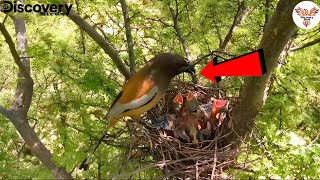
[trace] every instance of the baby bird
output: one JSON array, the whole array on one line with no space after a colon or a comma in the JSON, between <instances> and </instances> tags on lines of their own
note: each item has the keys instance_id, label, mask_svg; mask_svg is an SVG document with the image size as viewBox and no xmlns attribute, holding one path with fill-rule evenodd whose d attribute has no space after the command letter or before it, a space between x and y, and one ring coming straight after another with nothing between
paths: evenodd
<instances>
[{"instance_id":1,"label":"baby bird","mask_svg":"<svg viewBox=\"0 0 320 180\"><path fill-rule=\"evenodd\" d=\"M172 115L170 114L166 114L159 117L155 125L155 128L158 129L162 129L167 133L165 134L169 134L173 132L174 137L175 137L182 140L184 142L190 142L190 139L188 135L186 134L184 125L182 123L180 118L176 118Z\"/></svg>"},{"instance_id":2,"label":"baby bird","mask_svg":"<svg viewBox=\"0 0 320 180\"><path fill-rule=\"evenodd\" d=\"M177 117L180 116L181 116L183 105L183 97L181 93L182 92L178 92L178 93L173 100L173 110L175 114Z\"/></svg>"},{"instance_id":3,"label":"baby bird","mask_svg":"<svg viewBox=\"0 0 320 180\"><path fill-rule=\"evenodd\" d=\"M199 102L196 96L190 91L189 91L187 96L187 100L186 104L188 109L191 113L196 113L198 109L199 105Z\"/></svg>"},{"instance_id":4,"label":"baby bird","mask_svg":"<svg viewBox=\"0 0 320 180\"><path fill-rule=\"evenodd\" d=\"M175 115L175 117L171 114L167 114L160 116L155 125L155 128L165 130L165 132L173 132L174 137L175 137L182 140L184 142L190 142L190 138L189 137L186 133L185 125L183 121L182 122L181 117L183 110L184 106L183 101L183 97L180 91L178 93L173 100L173 107Z\"/></svg>"},{"instance_id":5,"label":"baby bird","mask_svg":"<svg viewBox=\"0 0 320 180\"><path fill-rule=\"evenodd\" d=\"M213 128L220 126L222 122L226 116L226 112L228 109L229 100L220 100L213 98L211 98L211 102L206 104L203 104L199 106L198 117L200 123L200 127L199 138L202 141L206 139L210 139L211 135L212 137L212 132Z\"/></svg>"},{"instance_id":6,"label":"baby bird","mask_svg":"<svg viewBox=\"0 0 320 180\"><path fill-rule=\"evenodd\" d=\"M198 142L197 136L198 137L199 130L198 127L198 119L197 114L199 103L197 99L191 91L189 91L187 96L187 100L186 104L187 108L186 112L183 113L182 120L186 130L186 132L191 139L193 144Z\"/></svg>"},{"instance_id":7,"label":"baby bird","mask_svg":"<svg viewBox=\"0 0 320 180\"><path fill-rule=\"evenodd\" d=\"M226 116L226 113L228 110L229 101L227 100L219 100L212 97L211 100L213 106L210 118L209 120L211 123L213 125L217 123L217 126L220 126Z\"/></svg>"}]
</instances>

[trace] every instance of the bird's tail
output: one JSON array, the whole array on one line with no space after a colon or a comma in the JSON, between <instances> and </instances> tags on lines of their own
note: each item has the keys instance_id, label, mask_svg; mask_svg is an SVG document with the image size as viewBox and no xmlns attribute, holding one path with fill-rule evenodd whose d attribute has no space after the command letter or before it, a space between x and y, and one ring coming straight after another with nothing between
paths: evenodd
<instances>
[{"instance_id":1,"label":"bird's tail","mask_svg":"<svg viewBox=\"0 0 320 180\"><path fill-rule=\"evenodd\" d=\"M98 148L103 140L106 136L106 135L109 130L110 129L115 126L118 121L117 119L111 119L108 124L105 130L103 135L102 136L98 141L97 143L89 154L83 161L80 166L79 169L84 169L85 171L87 170L92 157L93 156L95 152Z\"/></svg>"},{"instance_id":2,"label":"bird's tail","mask_svg":"<svg viewBox=\"0 0 320 180\"><path fill-rule=\"evenodd\" d=\"M118 121L118 119L111 119L108 124L106 128L107 130L108 132L108 130L116 125Z\"/></svg>"}]
</instances>

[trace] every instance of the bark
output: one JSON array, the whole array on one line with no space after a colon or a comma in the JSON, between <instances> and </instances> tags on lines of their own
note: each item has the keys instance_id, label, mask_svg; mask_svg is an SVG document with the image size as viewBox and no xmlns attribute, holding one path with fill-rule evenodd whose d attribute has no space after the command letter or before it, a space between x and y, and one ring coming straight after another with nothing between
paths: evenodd
<instances>
[{"instance_id":1,"label":"bark","mask_svg":"<svg viewBox=\"0 0 320 180\"><path fill-rule=\"evenodd\" d=\"M69 14L68 15L68 16L74 23L78 25L80 29L86 32L99 46L104 50L106 54L108 54L111 59L115 64L119 70L124 76L128 80L131 75L130 71L127 69L124 63L121 59L118 53L115 49L110 42L105 39L87 22L77 13L73 10L71 9ZM66 10L64 7L63 9L64 13Z\"/></svg>"},{"instance_id":2,"label":"bark","mask_svg":"<svg viewBox=\"0 0 320 180\"><path fill-rule=\"evenodd\" d=\"M13 124L25 142L38 159L51 171L56 179L72 179L71 175L63 168L56 166L52 160L50 151L45 147L36 134L34 130L30 125L28 121L27 114L29 110L32 99L33 91L33 81L30 75L30 61L27 55L26 50L28 45L27 42L27 37L26 33L25 20L23 16L18 16L13 18L17 37L17 49L15 49L15 46L9 33L5 27L4 24L0 23L0 29L5 38L15 62L19 69L17 86L16 87L15 94L11 108L8 110L1 106L0 107L0 112L8 118ZM22 0L18 1L18 3L22 3Z\"/></svg>"},{"instance_id":3,"label":"bark","mask_svg":"<svg viewBox=\"0 0 320 180\"><path fill-rule=\"evenodd\" d=\"M228 139L228 143L235 140L236 145L240 145L241 140L247 133L251 131L254 126L255 119L259 111L264 104L264 100L267 95L267 85L271 75L273 71L277 66L278 59L285 46L295 33L297 28L292 19L292 10L297 3L302 0L293 0L289 1L285 0L280 0L273 15L269 21L266 27L261 41L259 47L264 49L264 51L266 62L266 67L267 71L265 75L261 77L247 77L240 93L240 100L232 116L233 131L234 129L235 133Z\"/></svg>"},{"instance_id":4,"label":"bark","mask_svg":"<svg viewBox=\"0 0 320 180\"><path fill-rule=\"evenodd\" d=\"M12 118L12 112L8 110L2 106L0 106L0 113L6 117L8 118Z\"/></svg>"},{"instance_id":5,"label":"bark","mask_svg":"<svg viewBox=\"0 0 320 180\"><path fill-rule=\"evenodd\" d=\"M316 39L305 44L293 47L288 50L293 51L295 51L303 49L307 47L313 46L314 45L318 43L320 43L320 38Z\"/></svg>"},{"instance_id":6,"label":"bark","mask_svg":"<svg viewBox=\"0 0 320 180\"><path fill-rule=\"evenodd\" d=\"M120 3L122 8L124 20L124 24L126 33L127 44L128 48L129 61L130 65L130 69L131 73L135 73L136 69L136 66L134 53L134 49L133 44L134 46L133 39L131 32L130 21L128 10L128 8L125 0L120 0Z\"/></svg>"}]
</instances>

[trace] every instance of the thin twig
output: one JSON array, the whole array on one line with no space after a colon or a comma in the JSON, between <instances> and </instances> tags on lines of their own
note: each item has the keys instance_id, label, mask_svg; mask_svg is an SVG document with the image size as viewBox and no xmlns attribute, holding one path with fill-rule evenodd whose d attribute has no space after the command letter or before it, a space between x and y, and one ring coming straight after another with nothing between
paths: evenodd
<instances>
[{"instance_id":1,"label":"thin twig","mask_svg":"<svg viewBox=\"0 0 320 180\"><path fill-rule=\"evenodd\" d=\"M126 5L126 0L120 0L120 2L123 14L124 21L124 25L125 29L127 42L129 59L130 65L130 69L131 73L135 73L136 69L135 57L134 52L134 46L132 34L131 32L130 21L127 4Z\"/></svg>"}]
</instances>

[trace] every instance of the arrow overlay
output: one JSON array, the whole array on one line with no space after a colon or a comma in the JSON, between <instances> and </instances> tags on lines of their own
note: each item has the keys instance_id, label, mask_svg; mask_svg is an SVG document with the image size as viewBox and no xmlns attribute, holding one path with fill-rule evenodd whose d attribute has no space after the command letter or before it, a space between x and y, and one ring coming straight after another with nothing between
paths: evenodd
<instances>
[{"instance_id":1,"label":"arrow overlay","mask_svg":"<svg viewBox=\"0 0 320 180\"><path fill-rule=\"evenodd\" d=\"M200 74L206 78L211 80L216 83L220 82L221 80L221 76L261 76L266 73L266 69L265 60L264 56L263 49L259 49L259 50L251 52L241 56L237 57L218 63L217 61L217 57L214 58L200 73Z\"/></svg>"}]
</instances>

